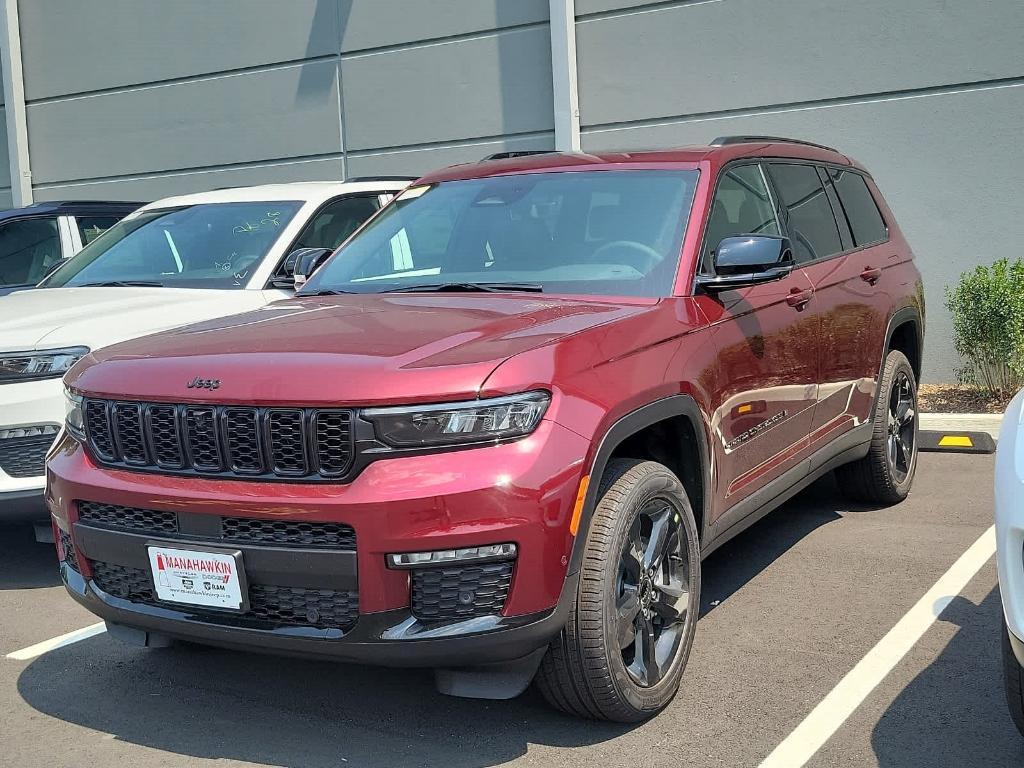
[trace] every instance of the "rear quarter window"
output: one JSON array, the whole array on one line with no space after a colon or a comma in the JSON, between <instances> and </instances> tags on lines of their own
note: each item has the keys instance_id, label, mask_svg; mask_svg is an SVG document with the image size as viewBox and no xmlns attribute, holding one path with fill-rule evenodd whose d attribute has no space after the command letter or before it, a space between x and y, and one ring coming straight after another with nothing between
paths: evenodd
<instances>
[{"instance_id":1,"label":"rear quarter window","mask_svg":"<svg viewBox=\"0 0 1024 768\"><path fill-rule=\"evenodd\" d=\"M855 245L859 247L888 240L888 231L877 205L862 175L856 172L837 169L830 169L831 176L851 229Z\"/></svg>"}]
</instances>

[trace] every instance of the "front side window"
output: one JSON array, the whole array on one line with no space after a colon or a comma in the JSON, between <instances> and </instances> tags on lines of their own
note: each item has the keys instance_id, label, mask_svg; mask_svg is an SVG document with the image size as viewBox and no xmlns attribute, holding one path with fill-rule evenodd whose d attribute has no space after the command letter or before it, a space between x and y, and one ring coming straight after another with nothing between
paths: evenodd
<instances>
[{"instance_id":1,"label":"front side window","mask_svg":"<svg viewBox=\"0 0 1024 768\"><path fill-rule=\"evenodd\" d=\"M728 167L723 171L716 187L704 239L701 263L703 273L713 272L713 254L722 240L728 237L746 234L780 235L780 228L771 196L760 165L755 164Z\"/></svg>"},{"instance_id":2,"label":"front side window","mask_svg":"<svg viewBox=\"0 0 1024 768\"><path fill-rule=\"evenodd\" d=\"M62 254L56 218L50 216L11 221L0 225L0 287L23 286L32 286L40 281L50 266L60 261Z\"/></svg>"},{"instance_id":3,"label":"front side window","mask_svg":"<svg viewBox=\"0 0 1024 768\"><path fill-rule=\"evenodd\" d=\"M89 215L85 216L76 216L75 220L79 231L82 244L84 246L89 244L119 221L123 217L115 215Z\"/></svg>"},{"instance_id":4,"label":"front side window","mask_svg":"<svg viewBox=\"0 0 1024 768\"><path fill-rule=\"evenodd\" d=\"M303 203L296 201L209 203L176 208L148 210L114 225L105 236L95 240L42 283L42 287L66 287L117 284L137 284L170 287L232 289L243 288Z\"/></svg>"},{"instance_id":5,"label":"front side window","mask_svg":"<svg viewBox=\"0 0 1024 768\"><path fill-rule=\"evenodd\" d=\"M407 189L317 273L302 293L332 290L351 292L381 292L462 284L528 284L531 290L589 295L670 296L698 173L694 171L637 171L591 171L525 174L447 182Z\"/></svg>"},{"instance_id":6,"label":"front side window","mask_svg":"<svg viewBox=\"0 0 1024 768\"><path fill-rule=\"evenodd\" d=\"M854 244L859 247L888 240L888 231L877 205L868 188L864 178L859 173L831 168L830 172L841 203L853 234Z\"/></svg>"},{"instance_id":7,"label":"front side window","mask_svg":"<svg viewBox=\"0 0 1024 768\"><path fill-rule=\"evenodd\" d=\"M380 208L376 194L371 196L352 196L332 201L316 214L297 239L295 248L325 248L333 251L345 241L356 229Z\"/></svg>"},{"instance_id":8,"label":"front side window","mask_svg":"<svg viewBox=\"0 0 1024 768\"><path fill-rule=\"evenodd\" d=\"M796 263L806 263L842 252L842 244L832 208L815 167L809 165L773 163L768 167L783 205L788 213L788 227Z\"/></svg>"}]
</instances>

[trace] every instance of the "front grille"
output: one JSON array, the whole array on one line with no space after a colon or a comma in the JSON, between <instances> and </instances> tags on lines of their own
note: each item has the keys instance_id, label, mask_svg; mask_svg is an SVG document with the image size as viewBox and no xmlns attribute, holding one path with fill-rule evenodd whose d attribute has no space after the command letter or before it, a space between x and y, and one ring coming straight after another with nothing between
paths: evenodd
<instances>
[{"instance_id":1,"label":"front grille","mask_svg":"<svg viewBox=\"0 0 1024 768\"><path fill-rule=\"evenodd\" d=\"M177 514L173 512L150 510L92 502L78 502L77 506L80 520L88 524L130 531L135 531L155 535L175 535L179 532Z\"/></svg>"},{"instance_id":2,"label":"front grille","mask_svg":"<svg viewBox=\"0 0 1024 768\"><path fill-rule=\"evenodd\" d=\"M13 478L27 478L45 475L45 457L59 429L50 425L43 426L16 430L12 429L4 430L0 440L0 470Z\"/></svg>"},{"instance_id":3,"label":"front grille","mask_svg":"<svg viewBox=\"0 0 1024 768\"><path fill-rule=\"evenodd\" d=\"M451 621L500 613L508 596L513 570L513 562L496 562L487 564L416 569L412 571L412 614L422 621Z\"/></svg>"},{"instance_id":4,"label":"front grille","mask_svg":"<svg viewBox=\"0 0 1024 768\"><path fill-rule=\"evenodd\" d=\"M64 560L65 564L77 572L79 569L76 558L74 546L71 538L69 534L63 530L59 530L59 534L61 543L61 547L65 555Z\"/></svg>"},{"instance_id":5,"label":"front grille","mask_svg":"<svg viewBox=\"0 0 1024 768\"><path fill-rule=\"evenodd\" d=\"M106 593L131 602L187 609L191 612L210 615L221 619L227 615L235 616L265 625L269 628L287 626L348 631L358 620L358 593L354 592L253 584L249 587L249 610L239 614L229 614L207 611L200 607L183 606L161 601L156 597L150 575L144 570L97 561L90 561L96 585Z\"/></svg>"},{"instance_id":6,"label":"front grille","mask_svg":"<svg viewBox=\"0 0 1024 768\"><path fill-rule=\"evenodd\" d=\"M272 479L341 478L351 469L354 454L351 410L337 409L266 408L239 406L201 406L113 401L90 399L85 402L85 422L88 444L94 457L102 463L131 467L223 477L254 477Z\"/></svg>"},{"instance_id":7,"label":"front grille","mask_svg":"<svg viewBox=\"0 0 1024 768\"><path fill-rule=\"evenodd\" d=\"M243 545L265 545L331 549L339 551L356 551L355 530L349 525L342 523L232 517L220 517L219 535L202 535L189 537L213 542ZM79 520L85 524L133 532L158 537L177 537L187 535L181 529L177 512L144 509L87 501L77 501Z\"/></svg>"},{"instance_id":8,"label":"front grille","mask_svg":"<svg viewBox=\"0 0 1024 768\"><path fill-rule=\"evenodd\" d=\"M288 545L307 547L319 547L350 551L356 550L354 529L346 524L226 517L222 521L221 537L226 541L241 543Z\"/></svg>"}]
</instances>

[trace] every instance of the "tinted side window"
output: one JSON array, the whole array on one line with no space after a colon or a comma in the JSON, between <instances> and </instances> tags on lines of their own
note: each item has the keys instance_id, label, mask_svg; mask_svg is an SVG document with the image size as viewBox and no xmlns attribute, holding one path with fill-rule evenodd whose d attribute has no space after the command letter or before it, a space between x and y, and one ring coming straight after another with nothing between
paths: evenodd
<instances>
[{"instance_id":1,"label":"tinted side window","mask_svg":"<svg viewBox=\"0 0 1024 768\"><path fill-rule=\"evenodd\" d=\"M856 172L832 169L831 174L852 231L855 245L860 246L883 241L888 238L887 229L877 206L862 176Z\"/></svg>"},{"instance_id":2,"label":"tinted side window","mask_svg":"<svg viewBox=\"0 0 1024 768\"><path fill-rule=\"evenodd\" d=\"M61 260L62 256L56 218L34 218L23 220L13 221L0 226L0 286L25 285L34 285L40 281L49 267Z\"/></svg>"},{"instance_id":3,"label":"tinted side window","mask_svg":"<svg viewBox=\"0 0 1024 768\"><path fill-rule=\"evenodd\" d=\"M711 254L725 237L744 234L780 235L780 230L773 203L760 166L752 164L727 168L720 177L716 188L706 231L702 261L702 272L712 272Z\"/></svg>"},{"instance_id":4,"label":"tinted side window","mask_svg":"<svg viewBox=\"0 0 1024 768\"><path fill-rule=\"evenodd\" d=\"M379 204L376 196L361 196L359 197L348 197L333 201L326 206L316 215L299 236L294 248L302 247L335 249L365 221L378 210Z\"/></svg>"},{"instance_id":5,"label":"tinted side window","mask_svg":"<svg viewBox=\"0 0 1024 768\"><path fill-rule=\"evenodd\" d=\"M839 253L842 249L839 233L830 203L815 167L806 165L771 163L770 171L782 202L788 213L788 227L796 261L802 263Z\"/></svg>"},{"instance_id":6,"label":"tinted side window","mask_svg":"<svg viewBox=\"0 0 1024 768\"><path fill-rule=\"evenodd\" d=\"M115 215L97 216L76 216L75 218L80 234L83 247L94 240L101 234L118 222L123 217Z\"/></svg>"}]
</instances>

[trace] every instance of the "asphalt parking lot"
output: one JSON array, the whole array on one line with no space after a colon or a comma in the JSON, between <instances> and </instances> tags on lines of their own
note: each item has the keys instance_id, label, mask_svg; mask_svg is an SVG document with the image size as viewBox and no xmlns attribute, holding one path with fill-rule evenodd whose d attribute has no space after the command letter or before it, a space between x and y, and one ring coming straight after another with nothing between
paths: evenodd
<instances>
[{"instance_id":1,"label":"asphalt parking lot","mask_svg":"<svg viewBox=\"0 0 1024 768\"><path fill-rule=\"evenodd\" d=\"M186 646L156 652L119 647L103 633L22 662L3 655L96 622L62 594L51 548L33 543L29 529L0 529L0 765L17 767L105 765L416 766L758 766L992 524L992 457L988 456L924 454L910 500L892 509L851 508L827 478L714 554L705 564L702 617L683 689L665 713L635 728L579 721L552 712L533 691L511 703L448 699L435 693L430 674L277 658ZM920 639L806 765L816 766L1001 766L1024 766L1024 744L1005 711L999 653L1000 609L994 561L990 558Z\"/></svg>"}]
</instances>

